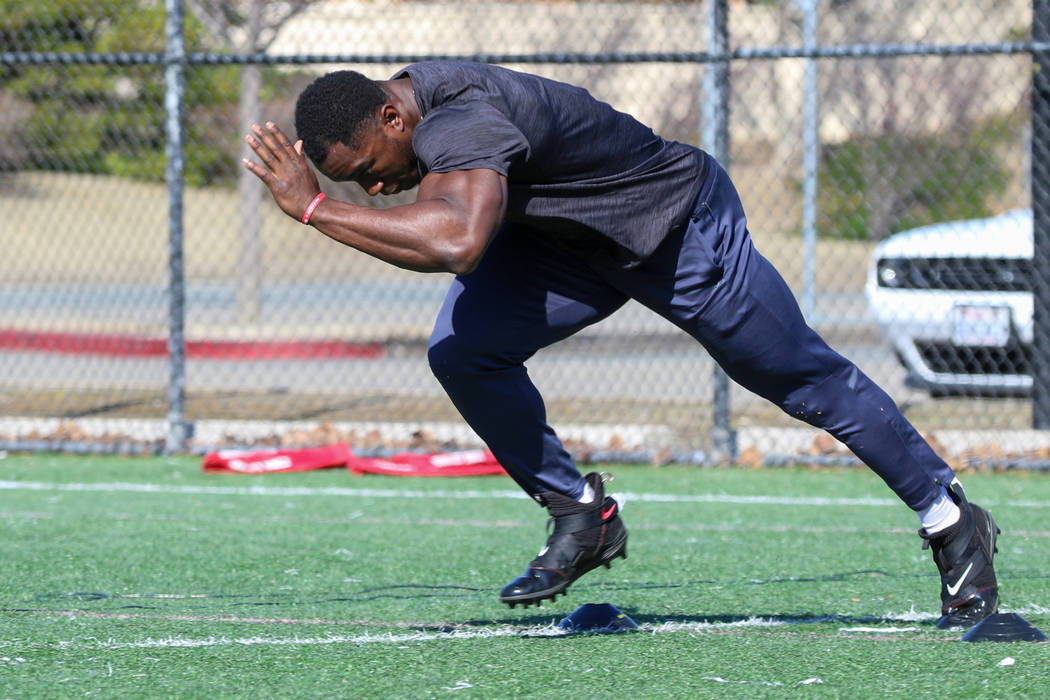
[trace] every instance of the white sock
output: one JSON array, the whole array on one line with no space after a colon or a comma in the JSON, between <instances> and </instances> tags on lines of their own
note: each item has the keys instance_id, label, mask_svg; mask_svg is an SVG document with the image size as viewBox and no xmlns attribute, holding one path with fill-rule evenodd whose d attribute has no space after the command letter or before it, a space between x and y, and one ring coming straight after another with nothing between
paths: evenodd
<instances>
[{"instance_id":1,"label":"white sock","mask_svg":"<svg viewBox=\"0 0 1050 700\"><path fill-rule=\"evenodd\" d=\"M577 501L584 504L593 503L595 495L594 490L590 483L586 483L584 490L581 496Z\"/></svg>"},{"instance_id":2,"label":"white sock","mask_svg":"<svg viewBox=\"0 0 1050 700\"><path fill-rule=\"evenodd\" d=\"M921 527L929 534L934 534L943 530L956 523L959 519L961 514L958 507L943 487L941 487L941 494L930 506L919 512Z\"/></svg>"}]
</instances>

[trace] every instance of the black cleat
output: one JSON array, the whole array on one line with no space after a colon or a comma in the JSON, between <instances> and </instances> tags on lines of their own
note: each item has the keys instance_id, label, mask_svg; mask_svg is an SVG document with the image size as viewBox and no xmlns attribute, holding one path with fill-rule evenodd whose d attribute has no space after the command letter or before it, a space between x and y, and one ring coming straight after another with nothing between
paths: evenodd
<instances>
[{"instance_id":1,"label":"black cleat","mask_svg":"<svg viewBox=\"0 0 1050 700\"><path fill-rule=\"evenodd\" d=\"M931 535L920 529L919 534L924 540L923 549L930 547L941 578L942 615L936 624L939 629L968 628L997 611L999 602L998 587L992 559L997 551L996 540L1000 531L990 513L976 505L969 503L959 489L949 486L947 490L960 509L960 520L945 530Z\"/></svg>"},{"instance_id":2,"label":"black cleat","mask_svg":"<svg viewBox=\"0 0 1050 700\"><path fill-rule=\"evenodd\" d=\"M554 600L558 594L564 595L569 585L586 573L601 565L609 567L612 560L621 556L626 558L627 531L620 518L620 505L613 498L605 496L601 474L591 472L585 478L595 491L595 498L592 503L582 504L561 494L549 492L541 496L550 513L554 527L539 555L529 565L525 572L502 589L500 600L513 608L518 604L527 607L532 604L541 604L544 599Z\"/></svg>"}]
</instances>

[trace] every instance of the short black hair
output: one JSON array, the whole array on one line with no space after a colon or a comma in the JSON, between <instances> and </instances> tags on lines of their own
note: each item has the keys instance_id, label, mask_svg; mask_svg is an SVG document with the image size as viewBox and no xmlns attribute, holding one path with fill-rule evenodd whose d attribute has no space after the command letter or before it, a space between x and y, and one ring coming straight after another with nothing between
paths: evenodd
<instances>
[{"instance_id":1,"label":"short black hair","mask_svg":"<svg viewBox=\"0 0 1050 700\"><path fill-rule=\"evenodd\" d=\"M363 125L376 117L378 111L389 97L378 83L355 71L343 70L328 73L316 79L302 91L297 100L295 110L295 128L298 138L302 139L304 151L318 168L327 157L329 149L336 143L342 143L354 148Z\"/></svg>"}]
</instances>

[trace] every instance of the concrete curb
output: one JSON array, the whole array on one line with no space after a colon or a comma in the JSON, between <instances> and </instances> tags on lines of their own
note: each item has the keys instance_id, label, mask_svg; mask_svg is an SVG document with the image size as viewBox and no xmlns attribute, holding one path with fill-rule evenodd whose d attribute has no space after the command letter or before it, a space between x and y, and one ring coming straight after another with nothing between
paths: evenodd
<instances>
[{"instance_id":1,"label":"concrete curb","mask_svg":"<svg viewBox=\"0 0 1050 700\"><path fill-rule=\"evenodd\" d=\"M378 453L409 449L415 444L436 445L453 449L473 449L485 446L466 424L459 422L342 422L227 420L204 420L193 423L190 452L201 453L222 447L279 444L284 439L294 445L348 440L357 451ZM165 419L99 418L71 419L9 416L0 418L0 447L13 451L67 451L87 453L161 452L169 429ZM676 435L670 426L633 424L565 424L556 426L559 435L581 461L708 464L711 460L704 451L676 450ZM1050 469L1050 458L1036 454L1050 451L1050 431L1026 430L940 430L927 435L946 459L960 460L966 465L1003 468ZM751 427L737 429L737 455L741 463L774 466L802 463L834 466L862 464L846 448L815 428Z\"/></svg>"},{"instance_id":2,"label":"concrete curb","mask_svg":"<svg viewBox=\"0 0 1050 700\"><path fill-rule=\"evenodd\" d=\"M404 445L424 435L429 443L451 444L464 449L483 447L482 441L466 424L457 422L332 422L233 420L203 420L193 423L192 445L199 449L230 445L252 445L297 433L303 435L318 433L356 436L363 442ZM38 439L55 441L63 438L76 441L104 440L149 443L164 442L168 433L168 422L163 419L86 418L70 419L13 416L0 418L0 436L10 441ZM559 435L564 441L594 448L633 451L668 448L673 442L673 430L663 425L599 425L565 424L557 427Z\"/></svg>"}]
</instances>

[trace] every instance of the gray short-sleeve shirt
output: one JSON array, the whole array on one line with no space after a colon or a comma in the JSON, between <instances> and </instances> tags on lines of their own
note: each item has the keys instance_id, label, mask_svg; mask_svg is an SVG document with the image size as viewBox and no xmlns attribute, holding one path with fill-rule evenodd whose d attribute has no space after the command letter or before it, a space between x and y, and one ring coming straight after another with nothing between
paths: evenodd
<instances>
[{"instance_id":1,"label":"gray short-sleeve shirt","mask_svg":"<svg viewBox=\"0 0 1050 700\"><path fill-rule=\"evenodd\" d=\"M708 156L697 148L660 138L648 126L594 98L583 88L487 64L437 61L410 65L393 77L410 77L423 120L414 128L413 145L422 173L482 168L493 170L507 176L509 192L507 219L575 243L613 240L629 258L643 259L651 254L668 233L686 222L702 184Z\"/></svg>"}]
</instances>

